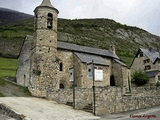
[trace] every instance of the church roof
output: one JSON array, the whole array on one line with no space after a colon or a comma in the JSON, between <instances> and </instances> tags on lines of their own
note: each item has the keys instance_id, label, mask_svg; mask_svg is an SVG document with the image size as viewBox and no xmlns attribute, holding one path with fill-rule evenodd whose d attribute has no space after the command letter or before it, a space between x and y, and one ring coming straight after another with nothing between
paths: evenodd
<instances>
[{"instance_id":1,"label":"church roof","mask_svg":"<svg viewBox=\"0 0 160 120\"><path fill-rule=\"evenodd\" d=\"M37 7L36 7L35 11L34 9L34 13L37 9L37 8L42 7L48 7L57 11L58 14L60 12L51 4L50 0L43 0L41 4Z\"/></svg>"},{"instance_id":2,"label":"church roof","mask_svg":"<svg viewBox=\"0 0 160 120\"><path fill-rule=\"evenodd\" d=\"M114 60L123 66L127 67L127 65L120 61L121 60L115 59Z\"/></svg>"},{"instance_id":3,"label":"church roof","mask_svg":"<svg viewBox=\"0 0 160 120\"><path fill-rule=\"evenodd\" d=\"M83 53L75 52L74 53L81 61L81 62L89 64L90 62L91 64L93 59L93 63L98 65L102 65L109 66L109 64L100 56L92 55Z\"/></svg>"},{"instance_id":4,"label":"church roof","mask_svg":"<svg viewBox=\"0 0 160 120\"><path fill-rule=\"evenodd\" d=\"M83 46L69 43L63 42L59 42L58 40L58 47L57 45L58 49L62 49L69 50L74 52L78 52L91 54L96 55L107 57L116 58L114 59L119 59L117 55L114 54L110 51L102 49L95 48Z\"/></svg>"},{"instance_id":5,"label":"church roof","mask_svg":"<svg viewBox=\"0 0 160 120\"><path fill-rule=\"evenodd\" d=\"M46 6L53 7L53 6L50 1L51 0L43 0L40 6Z\"/></svg>"},{"instance_id":6,"label":"church roof","mask_svg":"<svg viewBox=\"0 0 160 120\"><path fill-rule=\"evenodd\" d=\"M57 44L58 49L62 49L71 51L76 52L84 53L89 54L101 56L113 58L118 59L120 58L115 54L112 54L114 53L108 50L101 49L89 47L78 45L70 43L64 42L62 42L58 41ZM30 39L33 39L33 36L26 35L28 36L25 37L30 37Z\"/></svg>"}]
</instances>

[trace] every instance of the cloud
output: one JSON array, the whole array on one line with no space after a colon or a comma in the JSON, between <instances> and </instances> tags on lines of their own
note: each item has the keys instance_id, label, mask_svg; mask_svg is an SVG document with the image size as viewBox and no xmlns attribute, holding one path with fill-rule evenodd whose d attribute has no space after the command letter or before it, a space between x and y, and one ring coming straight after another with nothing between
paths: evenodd
<instances>
[{"instance_id":1,"label":"cloud","mask_svg":"<svg viewBox=\"0 0 160 120\"><path fill-rule=\"evenodd\" d=\"M155 34L160 35L159 28L160 30L160 6L160 0L51 0L51 2L59 11L59 17L62 18L70 19L81 18L107 18L112 19L123 24L125 24L142 28L150 32ZM33 14L33 9L34 11L35 7L41 4L42 0L16 0L16 2L13 0L0 0L0 7L5 7L9 8L23 12L31 14Z\"/></svg>"}]
</instances>

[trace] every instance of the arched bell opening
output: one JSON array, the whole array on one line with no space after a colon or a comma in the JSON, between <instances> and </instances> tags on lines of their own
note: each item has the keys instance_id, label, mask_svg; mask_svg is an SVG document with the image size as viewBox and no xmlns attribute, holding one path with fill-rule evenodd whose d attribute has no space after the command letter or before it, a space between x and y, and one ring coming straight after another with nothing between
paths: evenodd
<instances>
[{"instance_id":1,"label":"arched bell opening","mask_svg":"<svg viewBox=\"0 0 160 120\"><path fill-rule=\"evenodd\" d=\"M52 27L52 26L53 22L52 24L53 19L53 15L50 13L48 13L47 24L47 28L51 29Z\"/></svg>"}]
</instances>

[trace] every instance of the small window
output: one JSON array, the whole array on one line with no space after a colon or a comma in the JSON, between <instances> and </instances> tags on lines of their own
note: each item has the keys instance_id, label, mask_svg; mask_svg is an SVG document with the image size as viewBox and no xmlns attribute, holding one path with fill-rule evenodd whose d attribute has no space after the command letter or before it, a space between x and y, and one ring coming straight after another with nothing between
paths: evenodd
<instances>
[{"instance_id":1,"label":"small window","mask_svg":"<svg viewBox=\"0 0 160 120\"><path fill-rule=\"evenodd\" d=\"M146 68L143 70L148 70L152 68L150 67L152 66L148 65L144 67Z\"/></svg>"},{"instance_id":2,"label":"small window","mask_svg":"<svg viewBox=\"0 0 160 120\"><path fill-rule=\"evenodd\" d=\"M160 76L158 76L158 80L160 81Z\"/></svg>"},{"instance_id":3,"label":"small window","mask_svg":"<svg viewBox=\"0 0 160 120\"><path fill-rule=\"evenodd\" d=\"M52 27L53 16L50 12L48 15L47 22L47 28L51 29Z\"/></svg>"},{"instance_id":4,"label":"small window","mask_svg":"<svg viewBox=\"0 0 160 120\"><path fill-rule=\"evenodd\" d=\"M74 68L70 69L70 82L73 82L74 80L74 69L72 69Z\"/></svg>"},{"instance_id":5,"label":"small window","mask_svg":"<svg viewBox=\"0 0 160 120\"><path fill-rule=\"evenodd\" d=\"M139 57L143 57L143 52L140 52L139 55Z\"/></svg>"},{"instance_id":6,"label":"small window","mask_svg":"<svg viewBox=\"0 0 160 120\"><path fill-rule=\"evenodd\" d=\"M59 66L59 70L62 71L63 71L63 63L60 63Z\"/></svg>"},{"instance_id":7,"label":"small window","mask_svg":"<svg viewBox=\"0 0 160 120\"><path fill-rule=\"evenodd\" d=\"M93 78L93 73L92 68L92 64L90 64L87 66L88 72L88 76L89 78Z\"/></svg>"},{"instance_id":8,"label":"small window","mask_svg":"<svg viewBox=\"0 0 160 120\"><path fill-rule=\"evenodd\" d=\"M151 60L147 59L143 61L144 63L145 64L151 62L149 61Z\"/></svg>"}]
</instances>

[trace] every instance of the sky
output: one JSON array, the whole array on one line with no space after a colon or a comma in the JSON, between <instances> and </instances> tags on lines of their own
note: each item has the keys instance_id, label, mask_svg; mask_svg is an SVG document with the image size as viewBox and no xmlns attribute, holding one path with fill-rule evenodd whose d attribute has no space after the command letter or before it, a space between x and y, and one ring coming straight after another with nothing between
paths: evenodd
<instances>
[{"instance_id":1,"label":"sky","mask_svg":"<svg viewBox=\"0 0 160 120\"><path fill-rule=\"evenodd\" d=\"M143 29L153 34L160 36L160 0L50 0L53 6L59 10L59 14L58 16L59 18L72 19L95 18L106 18L115 20L117 22L131 26L135 26ZM30 14L34 15L33 11L35 7L41 4L42 0L0 0L0 7L3 7L11 9Z\"/></svg>"}]
</instances>

